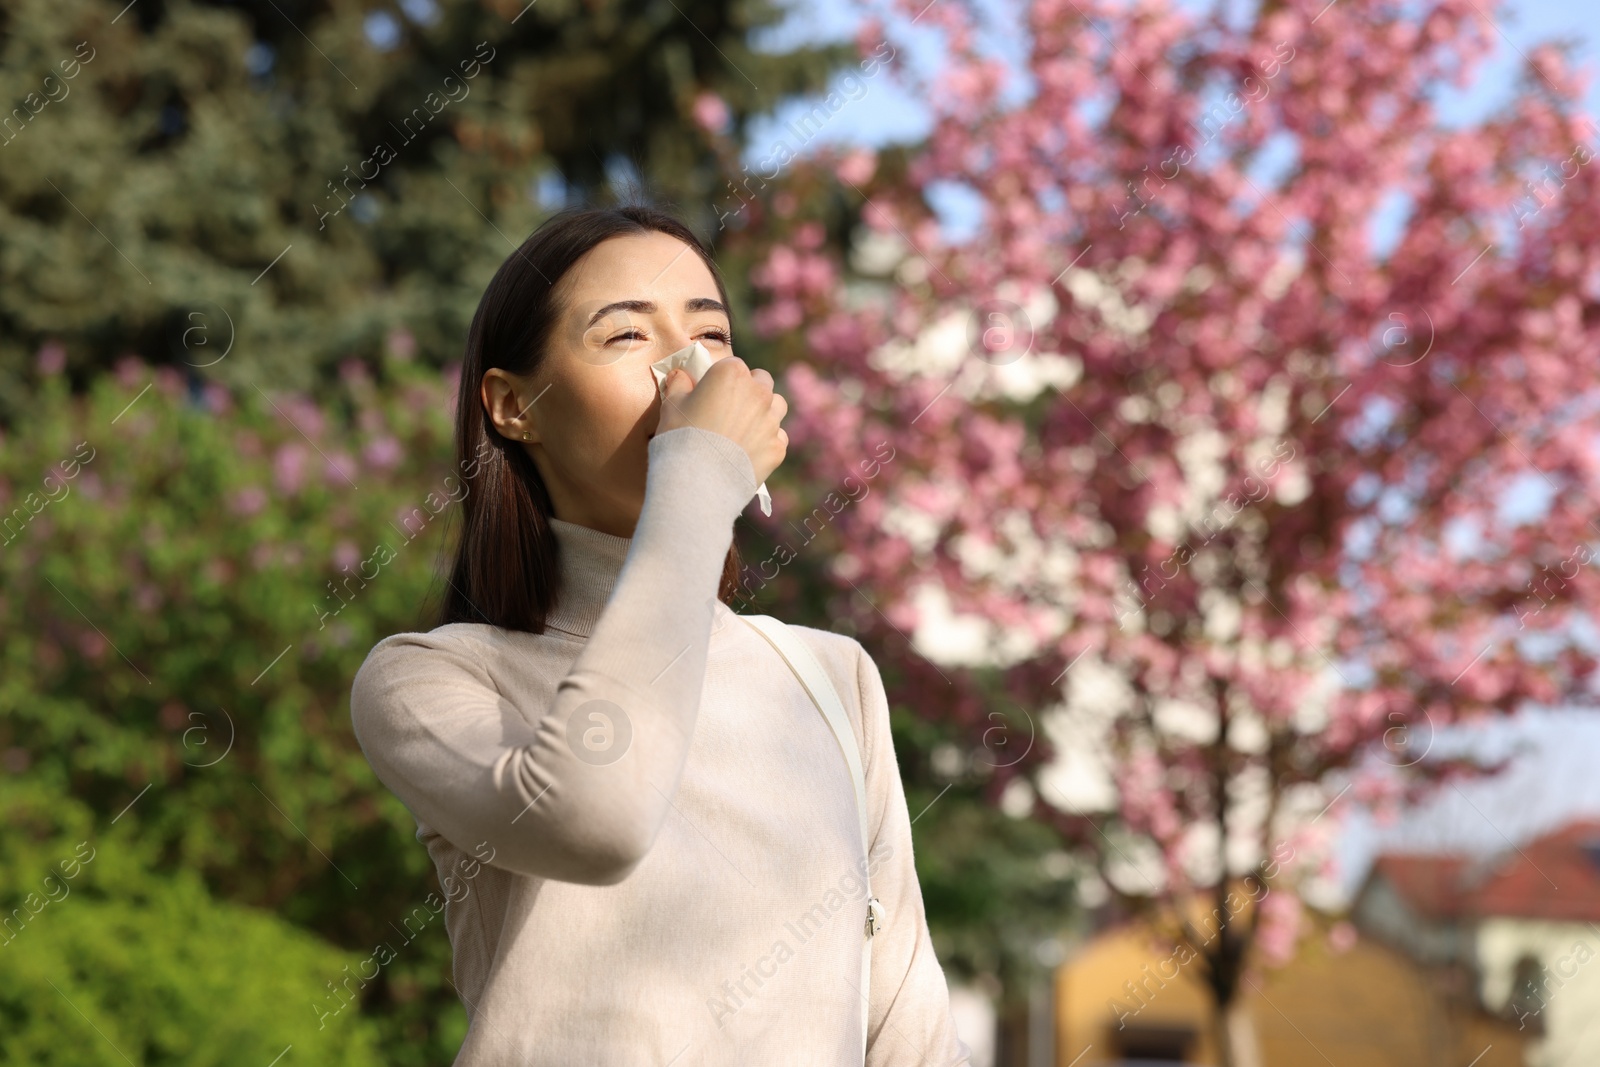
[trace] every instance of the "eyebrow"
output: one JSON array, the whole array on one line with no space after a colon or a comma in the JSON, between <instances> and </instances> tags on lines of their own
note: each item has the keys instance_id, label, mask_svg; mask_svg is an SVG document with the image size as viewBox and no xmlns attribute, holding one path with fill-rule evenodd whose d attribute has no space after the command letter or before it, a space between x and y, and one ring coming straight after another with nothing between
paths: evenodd
<instances>
[{"instance_id":1,"label":"eyebrow","mask_svg":"<svg viewBox=\"0 0 1600 1067\"><path fill-rule=\"evenodd\" d=\"M616 311L626 311L653 314L659 309L653 301L635 299L620 301L605 305L593 313L587 325L591 326L604 316ZM707 298L693 298L685 301L685 310L689 312L714 311L730 317L726 306L718 300Z\"/></svg>"}]
</instances>

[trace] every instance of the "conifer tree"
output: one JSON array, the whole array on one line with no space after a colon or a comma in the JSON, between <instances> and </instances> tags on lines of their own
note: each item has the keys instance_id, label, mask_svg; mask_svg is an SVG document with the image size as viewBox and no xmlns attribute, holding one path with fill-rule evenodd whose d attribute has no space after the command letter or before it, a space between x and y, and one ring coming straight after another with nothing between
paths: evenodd
<instances>
[{"instance_id":1,"label":"conifer tree","mask_svg":"<svg viewBox=\"0 0 1600 1067\"><path fill-rule=\"evenodd\" d=\"M0 18L0 394L0 423L9 422L35 374L34 354L51 341L62 345L75 383L127 353L242 388L310 387L346 358L375 358L389 330L402 325L416 337L419 358L439 365L457 358L471 313L489 275L546 213L563 203L607 201L619 181L679 209L704 233L714 233L713 194L725 184L715 146L790 94L820 89L848 49L836 45L758 52L751 36L783 19L771 2L500 0L454 5L408 0L388 9L355 2L120 3L115 0L17 0Z\"/></svg>"}]
</instances>

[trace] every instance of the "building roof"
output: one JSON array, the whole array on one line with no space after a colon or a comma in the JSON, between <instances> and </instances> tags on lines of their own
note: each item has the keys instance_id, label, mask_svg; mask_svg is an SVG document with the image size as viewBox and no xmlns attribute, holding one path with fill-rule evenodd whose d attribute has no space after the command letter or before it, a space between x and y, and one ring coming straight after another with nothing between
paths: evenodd
<instances>
[{"instance_id":1,"label":"building roof","mask_svg":"<svg viewBox=\"0 0 1600 1067\"><path fill-rule=\"evenodd\" d=\"M1382 879L1418 917L1447 921L1466 918L1515 917L1578 922L1600 922L1600 819L1575 820L1552 832L1483 860L1461 854L1424 854L1384 853L1376 859L1369 880Z\"/></svg>"},{"instance_id":2,"label":"building roof","mask_svg":"<svg viewBox=\"0 0 1600 1067\"><path fill-rule=\"evenodd\" d=\"M1457 919L1465 914L1468 895L1466 881L1471 869L1469 857L1451 854L1418 854L1388 853L1377 856L1370 878L1381 877L1414 913L1420 916L1442 919Z\"/></svg>"},{"instance_id":3,"label":"building roof","mask_svg":"<svg viewBox=\"0 0 1600 1067\"><path fill-rule=\"evenodd\" d=\"M1515 916L1577 922L1600 921L1600 819L1572 823L1551 834L1541 837L1510 853L1474 893L1474 912L1481 915Z\"/></svg>"}]
</instances>

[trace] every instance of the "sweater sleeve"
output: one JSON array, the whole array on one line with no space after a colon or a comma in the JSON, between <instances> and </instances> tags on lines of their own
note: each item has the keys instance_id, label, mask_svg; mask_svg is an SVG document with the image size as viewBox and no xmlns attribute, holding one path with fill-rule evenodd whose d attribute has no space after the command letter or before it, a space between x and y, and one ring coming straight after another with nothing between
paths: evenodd
<instances>
[{"instance_id":1,"label":"sweater sleeve","mask_svg":"<svg viewBox=\"0 0 1600 1067\"><path fill-rule=\"evenodd\" d=\"M879 669L858 642L856 667L865 746L864 754L873 840L871 852L883 858L872 870L872 891L884 908L884 924L873 936L866 1067L969 1067L972 1052L957 1034L945 975L933 949L913 855L910 819L891 734L888 704Z\"/></svg>"},{"instance_id":2,"label":"sweater sleeve","mask_svg":"<svg viewBox=\"0 0 1600 1067\"><path fill-rule=\"evenodd\" d=\"M652 437L643 507L614 590L586 644L545 707L513 707L462 644L441 633L395 635L374 648L352 683L352 727L377 776L425 823L464 850L489 844L496 866L534 877L597 885L611 885L627 877L649 851L667 814L687 756L703 689L714 604L734 521L757 490L753 467L741 445L725 436L695 427L681 427Z\"/></svg>"}]
</instances>

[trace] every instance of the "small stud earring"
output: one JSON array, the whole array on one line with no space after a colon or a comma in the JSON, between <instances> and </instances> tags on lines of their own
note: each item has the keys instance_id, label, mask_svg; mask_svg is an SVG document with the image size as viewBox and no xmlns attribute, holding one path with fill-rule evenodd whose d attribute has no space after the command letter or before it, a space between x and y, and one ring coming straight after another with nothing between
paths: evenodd
<instances>
[{"instance_id":1,"label":"small stud earring","mask_svg":"<svg viewBox=\"0 0 1600 1067\"><path fill-rule=\"evenodd\" d=\"M522 433L522 440L527 441L531 441L531 432L524 430Z\"/></svg>"}]
</instances>

